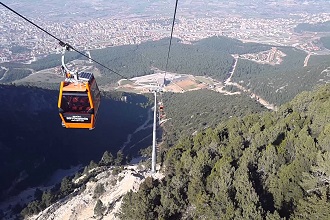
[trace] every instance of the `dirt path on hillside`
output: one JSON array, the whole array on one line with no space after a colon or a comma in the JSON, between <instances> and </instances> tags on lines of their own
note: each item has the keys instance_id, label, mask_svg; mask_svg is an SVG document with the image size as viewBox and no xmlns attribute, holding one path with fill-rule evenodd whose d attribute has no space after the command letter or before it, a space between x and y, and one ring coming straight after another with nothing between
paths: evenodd
<instances>
[{"instance_id":1,"label":"dirt path on hillside","mask_svg":"<svg viewBox=\"0 0 330 220\"><path fill-rule=\"evenodd\" d=\"M312 54L310 53L309 52L304 61L304 66L305 68L308 64L308 62Z\"/></svg>"},{"instance_id":2,"label":"dirt path on hillside","mask_svg":"<svg viewBox=\"0 0 330 220\"><path fill-rule=\"evenodd\" d=\"M232 70L229 77L224 83L225 85L229 85L234 86L240 90L245 93L248 93L249 96L257 101L268 109L275 111L277 110L277 107L273 104L270 103L256 94L251 91L252 90L247 89L241 85L235 82L231 82L231 79L235 71L238 61L239 58L238 55L231 55L234 57L235 61L232 67Z\"/></svg>"},{"instance_id":3,"label":"dirt path on hillside","mask_svg":"<svg viewBox=\"0 0 330 220\"><path fill-rule=\"evenodd\" d=\"M5 71L5 72L1 78L0 77L0 81L3 79L9 70L10 69L2 66L1 65L1 69L4 69Z\"/></svg>"},{"instance_id":4,"label":"dirt path on hillside","mask_svg":"<svg viewBox=\"0 0 330 220\"><path fill-rule=\"evenodd\" d=\"M232 55L235 60L234 63L232 67L232 72L231 70L229 78L223 83L226 85L231 82L231 79L234 73L235 72L239 57L237 56L239 55L234 54L236 55Z\"/></svg>"},{"instance_id":5,"label":"dirt path on hillside","mask_svg":"<svg viewBox=\"0 0 330 220\"><path fill-rule=\"evenodd\" d=\"M154 74L137 77L130 79L136 83L133 85L127 85L121 86L119 81L118 85L115 90L126 89L123 91L138 92L143 93L150 92L150 89L160 88L161 86L163 92L172 92L179 93L196 90L203 89L207 89L211 90L228 95L238 95L244 93L248 94L252 99L254 99L262 105L269 109L273 110L277 109L275 105L262 98L258 95L254 93L250 90L235 82L232 82L232 78L236 70L237 65L239 58L239 54L233 54L234 61L231 69L229 73L229 77L223 82L215 80L210 77L197 76L186 74L179 74L170 72L166 72L165 76L165 72L157 68L153 68ZM225 86L232 86L236 87L240 91L233 92L226 90ZM131 136L128 136L128 140L124 143L123 150L130 141ZM158 82L165 81L166 83L162 84Z\"/></svg>"}]
</instances>

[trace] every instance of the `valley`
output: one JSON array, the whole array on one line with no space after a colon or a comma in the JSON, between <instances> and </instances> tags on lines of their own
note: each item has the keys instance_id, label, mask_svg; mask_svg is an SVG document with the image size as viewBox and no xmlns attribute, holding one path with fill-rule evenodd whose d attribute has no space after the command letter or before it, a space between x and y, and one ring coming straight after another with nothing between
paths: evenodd
<instances>
[{"instance_id":1,"label":"valley","mask_svg":"<svg viewBox=\"0 0 330 220\"><path fill-rule=\"evenodd\" d=\"M78 4L72 0L2 1L16 9L61 39L98 61L94 63L75 51L67 51L65 61L70 70L93 72L100 89L102 99L96 127L93 131L62 129L58 115L57 101L59 83L63 80L60 49L57 41L24 21L5 8L0 8L0 96L1 112L0 123L6 127L0 132L0 176L5 178L0 183L0 219L177 219L330 219L328 195L329 187L324 178L330 174L324 167L329 159L329 128L330 36L330 3L325 0L286 0L198 1L184 0L179 2L176 20L173 20L173 37L169 46L170 27L172 23L173 1L125 0L119 2L100 0L83 0ZM157 91L159 122L157 136L157 173L150 173L153 93ZM132 158L139 163L129 165Z\"/></svg>"}]
</instances>

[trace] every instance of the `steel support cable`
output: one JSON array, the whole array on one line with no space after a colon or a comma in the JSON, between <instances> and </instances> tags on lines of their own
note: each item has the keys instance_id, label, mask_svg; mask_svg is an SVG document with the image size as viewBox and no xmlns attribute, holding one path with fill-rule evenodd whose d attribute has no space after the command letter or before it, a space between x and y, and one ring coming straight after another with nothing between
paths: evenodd
<instances>
[{"instance_id":1,"label":"steel support cable","mask_svg":"<svg viewBox=\"0 0 330 220\"><path fill-rule=\"evenodd\" d=\"M131 81L122 75L106 66L83 53L76 49L70 45L64 42L60 39L58 38L54 35L50 33L41 27L30 20L14 10L3 3L1 1L0 4L6 8L26 21L39 29L44 32L58 41L59 41L59 44L63 47L65 46L68 50L70 49L91 60L108 70L124 79L128 80Z\"/></svg>"},{"instance_id":2,"label":"steel support cable","mask_svg":"<svg viewBox=\"0 0 330 220\"><path fill-rule=\"evenodd\" d=\"M176 0L176 3L173 17L171 31L169 46L168 51L166 63L165 70L165 75L167 70L169 58L171 48L173 35L174 27L176 16L178 1L179 0Z\"/></svg>"},{"instance_id":3,"label":"steel support cable","mask_svg":"<svg viewBox=\"0 0 330 220\"><path fill-rule=\"evenodd\" d=\"M169 58L171 49L173 34L175 22L177 9L178 4L178 0L176 0L175 8L172 22L171 32L169 46L167 56L165 69L164 80L165 81L166 74L168 66ZM177 84L173 82L175 85L179 87L183 92L183 88Z\"/></svg>"}]
</instances>

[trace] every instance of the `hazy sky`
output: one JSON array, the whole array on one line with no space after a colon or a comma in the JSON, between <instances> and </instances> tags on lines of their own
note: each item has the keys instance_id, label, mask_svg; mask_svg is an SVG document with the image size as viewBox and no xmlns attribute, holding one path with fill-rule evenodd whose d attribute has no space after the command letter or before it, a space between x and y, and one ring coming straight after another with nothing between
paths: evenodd
<instances>
[{"instance_id":1,"label":"hazy sky","mask_svg":"<svg viewBox=\"0 0 330 220\"><path fill-rule=\"evenodd\" d=\"M8 6L29 17L37 17L43 20L63 20L75 18L76 19L89 19L107 17L124 18L128 16L146 16L153 17L166 16L171 17L173 13L175 4L175 0L80 0L78 5L76 0L1 0ZM285 16L291 13L297 14L302 13L308 13L312 14L319 13L330 13L330 0L179 0L178 9L178 16L223 16L240 15L246 17L250 16L253 17L271 16L278 17Z\"/></svg>"}]
</instances>

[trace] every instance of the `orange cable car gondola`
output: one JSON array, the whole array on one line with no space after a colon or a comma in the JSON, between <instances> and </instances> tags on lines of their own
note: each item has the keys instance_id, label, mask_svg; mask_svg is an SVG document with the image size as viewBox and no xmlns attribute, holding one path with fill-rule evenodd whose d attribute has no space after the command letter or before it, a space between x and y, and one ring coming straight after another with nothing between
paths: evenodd
<instances>
[{"instance_id":1,"label":"orange cable car gondola","mask_svg":"<svg viewBox=\"0 0 330 220\"><path fill-rule=\"evenodd\" d=\"M93 74L92 73L84 72L74 73L68 70L64 62L64 56L66 48L65 47L62 57L62 68L65 72L65 80L61 82L60 87L58 102L59 115L62 121L62 126L66 128L83 128L93 130L95 126L97 116L100 103L100 92Z\"/></svg>"},{"instance_id":2,"label":"orange cable car gondola","mask_svg":"<svg viewBox=\"0 0 330 220\"><path fill-rule=\"evenodd\" d=\"M165 117L164 107L163 102L162 102L157 103L159 104L159 118L162 119Z\"/></svg>"}]
</instances>

